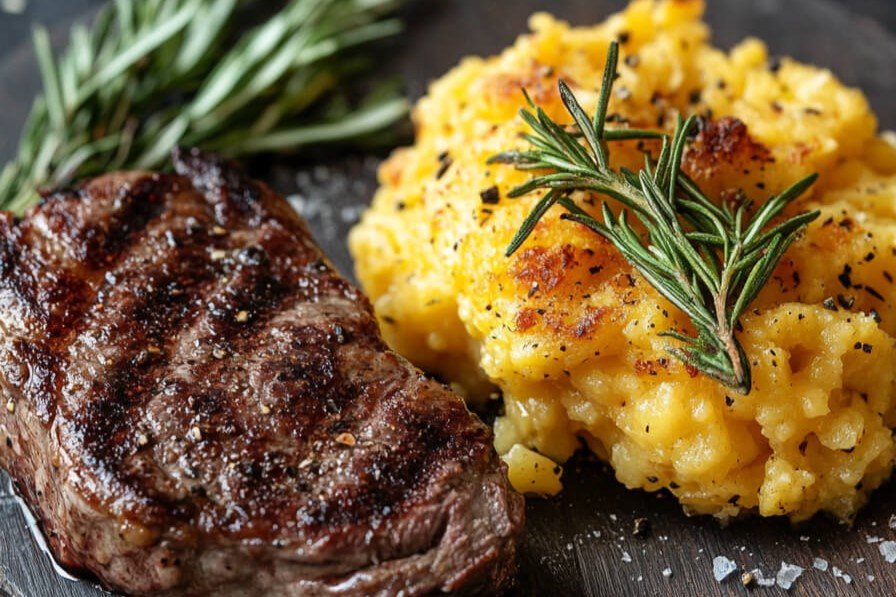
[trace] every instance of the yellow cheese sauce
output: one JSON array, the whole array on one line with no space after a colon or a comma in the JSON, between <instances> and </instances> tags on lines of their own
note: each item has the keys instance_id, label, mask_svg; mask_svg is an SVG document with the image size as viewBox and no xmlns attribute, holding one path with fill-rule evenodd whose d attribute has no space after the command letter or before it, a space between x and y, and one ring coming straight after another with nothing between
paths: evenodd
<instances>
[{"instance_id":1,"label":"yellow cheese sauce","mask_svg":"<svg viewBox=\"0 0 896 597\"><path fill-rule=\"evenodd\" d=\"M823 510L848 520L891 471L894 459L894 334L896 330L896 150L878 128L864 95L841 84L830 72L787 59L771 59L763 43L748 39L728 52L712 47L698 0L639 0L598 26L574 28L543 13L531 17L531 31L496 58L469 58L434 84L415 109L416 145L398 151L380 168L381 189L349 240L359 278L374 304L387 341L421 368L441 375L473 401L487 400L496 385L503 395L504 413L495 424L496 446L509 465L511 480L520 491L541 495L559 492L556 466L584 445L609 462L625 486L650 490L668 488L689 511L727 517L747 510L802 519ZM820 209L822 214L784 256L774 276L742 319L741 339L752 366L753 392L742 396L671 358L659 333L672 328L689 329L687 318L644 281L606 240L550 211L518 253L507 259L503 251L539 197L507 198L508 191L529 176L511 167L484 164L489 157L506 149L524 149L521 87L558 122L569 122L556 89L559 77L568 82L587 111L595 107L608 45L613 38L621 41L620 73L609 108L611 125L672 130L678 115L701 115L701 128L687 151L684 168L711 197L743 196L760 203L807 174L820 172L819 182L792 210ZM614 164L638 168L644 147L629 142L612 144ZM579 204L596 214L601 201L577 194Z\"/></svg>"}]
</instances>

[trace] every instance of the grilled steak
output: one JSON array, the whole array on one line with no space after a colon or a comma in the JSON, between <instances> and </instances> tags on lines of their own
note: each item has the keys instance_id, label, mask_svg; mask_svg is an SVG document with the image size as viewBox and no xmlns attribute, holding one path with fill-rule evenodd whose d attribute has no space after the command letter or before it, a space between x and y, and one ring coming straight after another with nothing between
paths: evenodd
<instances>
[{"instance_id":1,"label":"grilled steak","mask_svg":"<svg viewBox=\"0 0 896 597\"><path fill-rule=\"evenodd\" d=\"M513 576L515 546L523 520L523 500L509 488L488 429L467 411L461 400L387 349L380 337L368 301L330 267L300 219L283 199L219 159L194 152L175 155L176 174L116 173L50 194L21 220L0 214L0 389L5 407L0 415L0 461L36 515L58 560L68 568L92 573L108 586L130 593L309 595L468 593L499 591Z\"/></svg>"}]
</instances>

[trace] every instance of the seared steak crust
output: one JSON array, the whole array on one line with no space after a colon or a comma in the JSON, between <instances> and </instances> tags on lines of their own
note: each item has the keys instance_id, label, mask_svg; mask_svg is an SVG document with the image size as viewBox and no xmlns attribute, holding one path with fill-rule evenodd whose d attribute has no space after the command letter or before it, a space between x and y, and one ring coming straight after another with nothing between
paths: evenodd
<instances>
[{"instance_id":1,"label":"seared steak crust","mask_svg":"<svg viewBox=\"0 0 896 597\"><path fill-rule=\"evenodd\" d=\"M175 156L176 174L116 173L50 194L22 220L0 214L0 388L6 408L0 415L0 460L37 516L59 561L69 568L91 572L108 586L135 594L184 593L343 594L418 594L443 591L495 592L512 578L515 544L524 518L521 498L509 488L488 431L449 390L423 376L383 345L367 299L331 269L300 219L282 198L218 159L192 152Z\"/></svg>"}]
</instances>

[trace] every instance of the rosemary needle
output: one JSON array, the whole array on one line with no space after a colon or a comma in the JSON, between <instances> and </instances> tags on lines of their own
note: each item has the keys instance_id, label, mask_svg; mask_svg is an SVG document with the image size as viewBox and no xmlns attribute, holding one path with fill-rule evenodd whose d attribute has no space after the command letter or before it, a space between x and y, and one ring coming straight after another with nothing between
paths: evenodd
<instances>
[{"instance_id":1,"label":"rosemary needle","mask_svg":"<svg viewBox=\"0 0 896 597\"><path fill-rule=\"evenodd\" d=\"M404 0L291 0L260 25L246 32L239 24L245 8L265 4L254 0L117 0L102 11L89 29L81 24L73 27L69 47L55 59L46 30L40 27L34 31L34 44L43 83L43 93L37 97L22 132L17 157L0 172L0 208L20 213L39 199L38 190L116 169L153 169L162 166L176 145L199 146L233 156L264 151L289 151L316 143L359 139L386 128L407 113L407 102L393 93L373 93L362 105L351 108L332 92L337 85L371 62L358 50L373 41L397 34L402 24L389 16Z\"/></svg>"},{"instance_id":2,"label":"rosemary needle","mask_svg":"<svg viewBox=\"0 0 896 597\"><path fill-rule=\"evenodd\" d=\"M680 119L672 136L652 131L606 128L607 109L618 62L618 43L611 43L596 111L590 119L564 81L559 83L560 96L575 125L572 130L555 122L526 95L528 106L519 113L532 132L526 136L533 147L527 151L508 151L491 158L488 163L506 163L539 173L508 193L513 198L538 190L545 191L507 248L508 257L518 250L550 208L558 204L566 210L562 217L581 224L609 240L646 281L688 316L697 334L689 335L672 329L662 333L681 342L667 350L679 360L745 395L752 387L750 364L736 335L741 316L767 282L784 253L808 223L817 218L820 212L802 213L770 226L788 205L806 191L818 177L814 174L802 179L752 211L752 203L713 202L681 169L682 156L695 118ZM611 168L608 141L660 137L663 146L656 161L645 153L645 165L639 172ZM599 219L578 206L570 196L575 190L610 196L625 206L617 215L603 202ZM646 229L646 236L639 235L629 224L629 213Z\"/></svg>"}]
</instances>

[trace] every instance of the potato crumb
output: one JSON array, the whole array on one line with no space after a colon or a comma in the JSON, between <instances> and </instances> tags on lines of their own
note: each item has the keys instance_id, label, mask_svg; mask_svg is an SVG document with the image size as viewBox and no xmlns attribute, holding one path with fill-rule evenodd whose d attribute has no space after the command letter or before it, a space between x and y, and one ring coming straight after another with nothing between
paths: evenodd
<instances>
[{"instance_id":1,"label":"potato crumb","mask_svg":"<svg viewBox=\"0 0 896 597\"><path fill-rule=\"evenodd\" d=\"M562 472L562 468L550 459L518 443L502 457L508 468L509 479L514 488L521 493L528 495L544 496L555 495L563 488L560 479Z\"/></svg>"},{"instance_id":2,"label":"potato crumb","mask_svg":"<svg viewBox=\"0 0 896 597\"><path fill-rule=\"evenodd\" d=\"M348 432L344 432L336 436L335 440L339 443L348 446L356 446L356 439L354 435Z\"/></svg>"}]
</instances>

